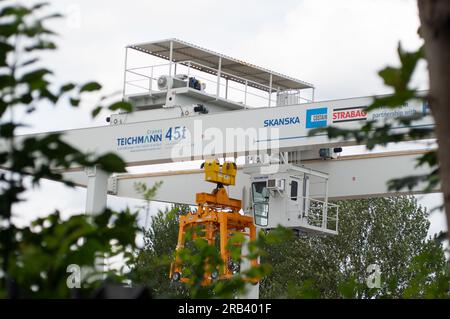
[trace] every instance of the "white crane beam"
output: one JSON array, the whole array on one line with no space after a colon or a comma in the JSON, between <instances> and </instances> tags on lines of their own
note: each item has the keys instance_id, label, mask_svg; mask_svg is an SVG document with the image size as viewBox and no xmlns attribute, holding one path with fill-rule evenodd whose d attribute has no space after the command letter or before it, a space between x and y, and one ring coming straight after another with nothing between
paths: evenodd
<instances>
[{"instance_id":1,"label":"white crane beam","mask_svg":"<svg viewBox=\"0 0 450 319\"><path fill-rule=\"evenodd\" d=\"M129 166L175 162L216 157L245 155L251 153L263 152L276 150L280 152L295 151L357 144L354 140L343 141L337 140L330 141L325 134L311 137L307 135L311 129L331 125L341 128L358 128L361 121L374 119L382 123L398 116L424 115L421 120L415 123L414 127L434 127L434 122L421 101L412 101L407 105L395 109L387 108L367 113L363 110L373 101L370 97L328 101L279 107L248 109L201 115L131 123L70 130L61 132L65 141L85 152L100 154L107 152L114 152L121 156ZM411 127L396 127L396 132L409 129ZM141 113L136 111L135 117Z\"/></svg>"},{"instance_id":2,"label":"white crane beam","mask_svg":"<svg viewBox=\"0 0 450 319\"><path fill-rule=\"evenodd\" d=\"M430 170L425 167L416 168L416 158L425 152L423 149L415 151L407 151L391 152L346 156L330 160L311 160L303 162L306 167L329 173L328 196L330 200L375 197L404 194L417 194L422 193L425 185L418 185L412 190L404 190L397 192L389 191L386 184L390 179L403 177L411 175L429 174ZM156 201L172 203L195 204L195 194L199 192L210 192L213 187L211 183L204 181L204 171L200 169L187 170L140 174L120 174L109 182L109 192L120 197L125 197L142 199L142 194L137 193L134 187L135 183L140 182L145 183L150 186L159 181L163 182L154 199ZM238 172L236 186L229 187L229 193L231 197L243 199L244 203L248 200L249 175L244 174L240 168ZM86 175L83 171L75 170L65 173L65 177L84 187L87 181ZM311 185L311 194L314 194L314 185ZM439 189L434 189L433 192L439 192Z\"/></svg>"}]
</instances>

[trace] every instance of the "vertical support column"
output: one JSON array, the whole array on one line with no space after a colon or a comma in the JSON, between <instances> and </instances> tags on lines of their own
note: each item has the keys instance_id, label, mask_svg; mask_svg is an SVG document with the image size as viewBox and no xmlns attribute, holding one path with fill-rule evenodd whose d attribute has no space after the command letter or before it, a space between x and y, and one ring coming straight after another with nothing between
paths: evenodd
<instances>
[{"instance_id":1,"label":"vertical support column","mask_svg":"<svg viewBox=\"0 0 450 319\"><path fill-rule=\"evenodd\" d=\"M244 103L244 107L247 108L247 92L248 82L249 81L245 80L245 90Z\"/></svg>"},{"instance_id":2,"label":"vertical support column","mask_svg":"<svg viewBox=\"0 0 450 319\"><path fill-rule=\"evenodd\" d=\"M310 180L309 175L305 174L304 173L303 185L303 189L302 193L303 197L303 212L302 217L307 217L308 215L310 203L309 202L309 192Z\"/></svg>"},{"instance_id":3,"label":"vertical support column","mask_svg":"<svg viewBox=\"0 0 450 319\"><path fill-rule=\"evenodd\" d=\"M219 57L218 69L217 76L217 82L216 97L219 98L220 96L220 83L221 73L222 59L223 58Z\"/></svg>"},{"instance_id":4,"label":"vertical support column","mask_svg":"<svg viewBox=\"0 0 450 319\"><path fill-rule=\"evenodd\" d=\"M269 99L268 106L271 107L271 102L272 86L272 73L270 73L269 84Z\"/></svg>"},{"instance_id":5,"label":"vertical support column","mask_svg":"<svg viewBox=\"0 0 450 319\"><path fill-rule=\"evenodd\" d=\"M169 76L172 76L172 69L173 53L173 41L170 41L169 48L169 61L170 59L169 66Z\"/></svg>"},{"instance_id":6,"label":"vertical support column","mask_svg":"<svg viewBox=\"0 0 450 319\"><path fill-rule=\"evenodd\" d=\"M151 69L149 86L150 95L152 95L153 85L153 78L154 72L154 68L152 65Z\"/></svg>"},{"instance_id":7,"label":"vertical support column","mask_svg":"<svg viewBox=\"0 0 450 319\"><path fill-rule=\"evenodd\" d=\"M284 104L280 103L279 98L280 87L277 87L276 94L276 106L281 106Z\"/></svg>"},{"instance_id":8,"label":"vertical support column","mask_svg":"<svg viewBox=\"0 0 450 319\"><path fill-rule=\"evenodd\" d=\"M225 94L225 99L228 99L228 78L226 78Z\"/></svg>"},{"instance_id":9,"label":"vertical support column","mask_svg":"<svg viewBox=\"0 0 450 319\"><path fill-rule=\"evenodd\" d=\"M105 210L107 201L107 193L109 173L107 173L96 166L84 168L88 178L87 188L86 209L85 213L88 215L95 216L101 214ZM96 254L94 269L100 273L94 276L95 279L102 280L106 280L106 271L108 271L108 264L107 260L104 255L100 254Z\"/></svg>"},{"instance_id":10,"label":"vertical support column","mask_svg":"<svg viewBox=\"0 0 450 319\"><path fill-rule=\"evenodd\" d=\"M124 102L125 98L126 84L127 66L127 63L128 47L125 48L125 53L124 70L123 87L123 92L122 99Z\"/></svg>"},{"instance_id":11,"label":"vertical support column","mask_svg":"<svg viewBox=\"0 0 450 319\"><path fill-rule=\"evenodd\" d=\"M327 229L328 207L328 179L326 179L325 182L325 189L324 204L323 211L322 228L323 228Z\"/></svg>"},{"instance_id":12,"label":"vertical support column","mask_svg":"<svg viewBox=\"0 0 450 319\"><path fill-rule=\"evenodd\" d=\"M191 61L188 61L187 68L188 68L187 71L187 83L186 87L189 87L190 72L191 66Z\"/></svg>"},{"instance_id":13,"label":"vertical support column","mask_svg":"<svg viewBox=\"0 0 450 319\"><path fill-rule=\"evenodd\" d=\"M108 182L109 174L105 172L97 167L89 167L85 169L88 179L87 187L86 210L86 214L97 215L103 212L106 207L107 199L107 194Z\"/></svg>"}]
</instances>

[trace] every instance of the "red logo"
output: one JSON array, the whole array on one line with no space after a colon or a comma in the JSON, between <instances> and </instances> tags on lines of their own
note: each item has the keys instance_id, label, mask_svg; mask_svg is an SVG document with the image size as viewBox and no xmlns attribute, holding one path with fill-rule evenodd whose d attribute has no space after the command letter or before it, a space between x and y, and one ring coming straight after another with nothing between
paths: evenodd
<instances>
[{"instance_id":1,"label":"red logo","mask_svg":"<svg viewBox=\"0 0 450 319\"><path fill-rule=\"evenodd\" d=\"M357 107L337 108L333 110L333 123L345 122L354 121L366 120L367 118L367 114L365 110L366 107L362 106Z\"/></svg>"}]
</instances>

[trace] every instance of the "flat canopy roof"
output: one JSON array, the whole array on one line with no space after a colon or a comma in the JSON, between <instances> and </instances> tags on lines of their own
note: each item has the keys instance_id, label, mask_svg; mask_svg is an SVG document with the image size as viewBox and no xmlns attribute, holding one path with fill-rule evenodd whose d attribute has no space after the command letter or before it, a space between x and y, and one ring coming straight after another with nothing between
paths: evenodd
<instances>
[{"instance_id":1,"label":"flat canopy roof","mask_svg":"<svg viewBox=\"0 0 450 319\"><path fill-rule=\"evenodd\" d=\"M170 44L172 41L172 61L181 63L189 61L193 62L192 67L201 71L216 75L219 68L219 62L221 59L221 76L240 83L245 83L245 79L254 82L248 82L248 85L268 92L270 85L270 77L272 74L272 90L290 90L314 88L312 84L260 67L239 60L177 39L166 39L166 40L130 45L127 47L153 55L166 60L170 60Z\"/></svg>"}]
</instances>

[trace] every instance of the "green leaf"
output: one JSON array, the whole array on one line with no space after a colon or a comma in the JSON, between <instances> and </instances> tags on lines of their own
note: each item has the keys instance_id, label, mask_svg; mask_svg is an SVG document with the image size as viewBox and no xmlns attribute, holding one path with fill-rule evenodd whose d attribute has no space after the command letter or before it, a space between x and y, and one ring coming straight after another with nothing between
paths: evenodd
<instances>
[{"instance_id":1,"label":"green leaf","mask_svg":"<svg viewBox=\"0 0 450 319\"><path fill-rule=\"evenodd\" d=\"M75 107L78 107L80 103L80 99L72 98L69 99L71 105Z\"/></svg>"},{"instance_id":2,"label":"green leaf","mask_svg":"<svg viewBox=\"0 0 450 319\"><path fill-rule=\"evenodd\" d=\"M79 91L80 93L85 92L91 92L100 90L102 87L99 83L95 82L89 82L81 86Z\"/></svg>"},{"instance_id":3,"label":"green leaf","mask_svg":"<svg viewBox=\"0 0 450 319\"><path fill-rule=\"evenodd\" d=\"M11 75L3 74L5 75L0 75L0 89L4 89L4 88L12 86L15 84L15 80Z\"/></svg>"},{"instance_id":4,"label":"green leaf","mask_svg":"<svg viewBox=\"0 0 450 319\"><path fill-rule=\"evenodd\" d=\"M104 108L101 106L97 106L97 107L93 109L91 114L94 119L102 110Z\"/></svg>"},{"instance_id":5,"label":"green leaf","mask_svg":"<svg viewBox=\"0 0 450 319\"><path fill-rule=\"evenodd\" d=\"M0 17L15 16L20 18L31 13L33 9L34 8L29 9L23 6L19 5L12 5L14 6L9 6L5 7L0 10Z\"/></svg>"},{"instance_id":6,"label":"green leaf","mask_svg":"<svg viewBox=\"0 0 450 319\"><path fill-rule=\"evenodd\" d=\"M14 130L19 126L13 123L9 122L10 123L4 123L0 125L0 136L3 138L10 138L10 137L14 136Z\"/></svg>"},{"instance_id":7,"label":"green leaf","mask_svg":"<svg viewBox=\"0 0 450 319\"><path fill-rule=\"evenodd\" d=\"M42 40L37 43L26 47L25 46L25 51L30 52L37 50L53 50L57 49L57 47L55 43L50 41L44 41Z\"/></svg>"},{"instance_id":8,"label":"green leaf","mask_svg":"<svg viewBox=\"0 0 450 319\"><path fill-rule=\"evenodd\" d=\"M14 51L14 47L8 43L6 42L1 41L0 44L0 52L4 53L8 53L12 51Z\"/></svg>"},{"instance_id":9,"label":"green leaf","mask_svg":"<svg viewBox=\"0 0 450 319\"><path fill-rule=\"evenodd\" d=\"M37 58L33 58L31 59L30 59L20 64L18 67L24 67L35 63L39 61L41 59Z\"/></svg>"},{"instance_id":10,"label":"green leaf","mask_svg":"<svg viewBox=\"0 0 450 319\"><path fill-rule=\"evenodd\" d=\"M402 81L400 69L391 67L386 67L386 68L382 70L378 73L381 78L383 79L385 84L393 87L399 89L402 83Z\"/></svg>"},{"instance_id":11,"label":"green leaf","mask_svg":"<svg viewBox=\"0 0 450 319\"><path fill-rule=\"evenodd\" d=\"M28 85L31 91L38 90L38 91L45 90L49 84L49 82L45 79L46 75L53 74L50 70L43 68L26 73L19 79L19 83L23 83Z\"/></svg>"},{"instance_id":12,"label":"green leaf","mask_svg":"<svg viewBox=\"0 0 450 319\"><path fill-rule=\"evenodd\" d=\"M112 153L108 153L106 154L101 156L97 158L95 162L99 164L102 168L104 170L108 172L126 172L126 165L124 161L117 155Z\"/></svg>"},{"instance_id":13,"label":"green leaf","mask_svg":"<svg viewBox=\"0 0 450 319\"><path fill-rule=\"evenodd\" d=\"M122 110L127 112L131 112L132 110L132 106L130 103L122 101L111 104L108 108L109 110L113 111Z\"/></svg>"},{"instance_id":14,"label":"green leaf","mask_svg":"<svg viewBox=\"0 0 450 319\"><path fill-rule=\"evenodd\" d=\"M60 91L59 89L60 94L66 93L72 90L76 87L76 85L72 83L68 83L66 84L61 86Z\"/></svg>"},{"instance_id":15,"label":"green leaf","mask_svg":"<svg viewBox=\"0 0 450 319\"><path fill-rule=\"evenodd\" d=\"M41 2L36 4L31 7L31 10L34 11L41 9L50 5L50 3L46 2Z\"/></svg>"}]
</instances>

